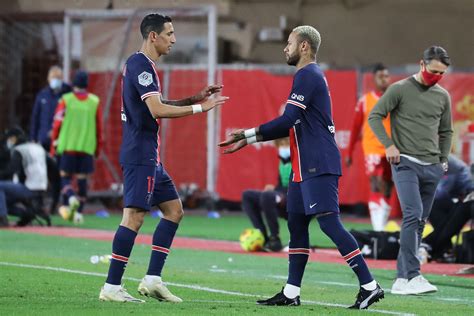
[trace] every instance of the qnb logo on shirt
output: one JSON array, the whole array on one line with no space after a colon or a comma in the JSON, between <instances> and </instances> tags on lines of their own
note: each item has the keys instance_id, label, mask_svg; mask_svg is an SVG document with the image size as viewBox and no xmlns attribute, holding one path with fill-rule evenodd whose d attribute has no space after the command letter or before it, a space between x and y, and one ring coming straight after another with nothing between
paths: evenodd
<instances>
[{"instance_id":1,"label":"qnb logo on shirt","mask_svg":"<svg viewBox=\"0 0 474 316\"><path fill-rule=\"evenodd\" d=\"M291 98L292 99L297 100L301 102L305 100L303 99L305 99L303 95L297 95L296 93L292 93Z\"/></svg>"},{"instance_id":2,"label":"qnb logo on shirt","mask_svg":"<svg viewBox=\"0 0 474 316\"><path fill-rule=\"evenodd\" d=\"M335 131L335 126L333 125L328 125L328 130L329 130L331 134L335 134L336 130Z\"/></svg>"}]
</instances>

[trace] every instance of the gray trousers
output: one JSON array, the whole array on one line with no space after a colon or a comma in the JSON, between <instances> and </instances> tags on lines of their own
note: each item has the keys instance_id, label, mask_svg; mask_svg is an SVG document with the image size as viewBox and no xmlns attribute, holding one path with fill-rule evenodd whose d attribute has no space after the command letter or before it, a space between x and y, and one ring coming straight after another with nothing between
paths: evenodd
<instances>
[{"instance_id":1,"label":"gray trousers","mask_svg":"<svg viewBox=\"0 0 474 316\"><path fill-rule=\"evenodd\" d=\"M400 237L400 249L397 260L397 278L412 279L420 274L420 263L417 257L418 250L421 240L422 234L426 221L429 216L433 202L436 188L444 172L440 163L431 165L424 166L413 162L404 157L400 157L400 163L396 165L391 166L393 180L395 184L403 215Z\"/></svg>"}]
</instances>

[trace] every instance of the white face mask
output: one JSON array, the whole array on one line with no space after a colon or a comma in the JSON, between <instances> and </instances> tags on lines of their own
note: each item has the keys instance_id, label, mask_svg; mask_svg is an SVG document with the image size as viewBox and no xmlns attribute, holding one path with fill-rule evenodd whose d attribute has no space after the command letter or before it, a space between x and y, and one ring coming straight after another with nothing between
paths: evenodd
<instances>
[{"instance_id":1,"label":"white face mask","mask_svg":"<svg viewBox=\"0 0 474 316\"><path fill-rule=\"evenodd\" d=\"M282 146L278 148L278 152L280 157L284 159L288 159L290 156L290 147L288 146Z\"/></svg>"},{"instance_id":2,"label":"white face mask","mask_svg":"<svg viewBox=\"0 0 474 316\"><path fill-rule=\"evenodd\" d=\"M57 90L61 88L62 86L62 80L57 78L52 78L49 83L50 88L54 90Z\"/></svg>"},{"instance_id":3,"label":"white face mask","mask_svg":"<svg viewBox=\"0 0 474 316\"><path fill-rule=\"evenodd\" d=\"M6 143L6 145L8 149L12 149L15 144L14 142L9 139L8 139Z\"/></svg>"}]
</instances>

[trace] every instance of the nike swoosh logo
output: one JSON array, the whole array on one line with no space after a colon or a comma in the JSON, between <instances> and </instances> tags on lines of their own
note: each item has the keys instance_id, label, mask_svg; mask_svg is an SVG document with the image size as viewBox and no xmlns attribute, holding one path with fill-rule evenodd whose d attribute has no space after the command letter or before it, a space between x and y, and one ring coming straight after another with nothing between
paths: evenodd
<instances>
[{"instance_id":1,"label":"nike swoosh logo","mask_svg":"<svg viewBox=\"0 0 474 316\"><path fill-rule=\"evenodd\" d=\"M319 203L313 203L315 204L310 204L310 207L311 209Z\"/></svg>"}]
</instances>

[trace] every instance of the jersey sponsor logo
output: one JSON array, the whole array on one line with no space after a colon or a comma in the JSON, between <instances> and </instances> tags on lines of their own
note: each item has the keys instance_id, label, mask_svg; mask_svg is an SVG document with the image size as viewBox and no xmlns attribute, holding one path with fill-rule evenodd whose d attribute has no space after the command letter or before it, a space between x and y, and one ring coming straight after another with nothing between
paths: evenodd
<instances>
[{"instance_id":1,"label":"jersey sponsor logo","mask_svg":"<svg viewBox=\"0 0 474 316\"><path fill-rule=\"evenodd\" d=\"M304 96L302 95L297 95L296 93L292 93L291 98L292 99L297 100L301 102L304 101Z\"/></svg>"},{"instance_id":2,"label":"jersey sponsor logo","mask_svg":"<svg viewBox=\"0 0 474 316\"><path fill-rule=\"evenodd\" d=\"M328 130L331 132L329 133L335 134L335 126L333 125L328 125Z\"/></svg>"},{"instance_id":3,"label":"jersey sponsor logo","mask_svg":"<svg viewBox=\"0 0 474 316\"><path fill-rule=\"evenodd\" d=\"M153 83L153 78L151 74L151 73L145 71L138 75L138 80L139 84L146 87Z\"/></svg>"}]
</instances>

